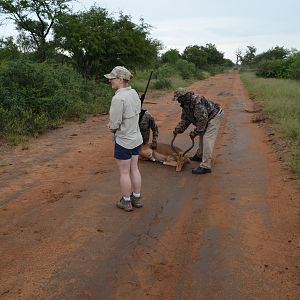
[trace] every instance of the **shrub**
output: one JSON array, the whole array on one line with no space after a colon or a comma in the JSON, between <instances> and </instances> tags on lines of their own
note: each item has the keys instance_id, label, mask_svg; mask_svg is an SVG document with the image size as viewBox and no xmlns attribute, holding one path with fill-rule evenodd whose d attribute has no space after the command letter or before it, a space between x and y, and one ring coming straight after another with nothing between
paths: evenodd
<instances>
[{"instance_id":1,"label":"shrub","mask_svg":"<svg viewBox=\"0 0 300 300\"><path fill-rule=\"evenodd\" d=\"M67 65L56 65L44 63L39 64L24 60L19 60L12 62L6 62L1 64L0 69L0 131L3 135L36 135L43 132L52 125L63 120L78 118L82 119L88 113L92 113L107 112L112 94L111 88L105 84L99 84L94 81L88 81L84 79L71 67Z\"/></svg>"},{"instance_id":2,"label":"shrub","mask_svg":"<svg viewBox=\"0 0 300 300\"><path fill-rule=\"evenodd\" d=\"M177 72L175 66L168 63L161 65L154 73L154 78L158 79L169 78L174 76Z\"/></svg>"},{"instance_id":3,"label":"shrub","mask_svg":"<svg viewBox=\"0 0 300 300\"><path fill-rule=\"evenodd\" d=\"M197 73L197 70L195 64L186 60L182 59L179 59L176 63L175 65L180 75L183 79L190 79L196 77Z\"/></svg>"},{"instance_id":4,"label":"shrub","mask_svg":"<svg viewBox=\"0 0 300 300\"><path fill-rule=\"evenodd\" d=\"M180 59L181 56L178 50L176 49L171 49L167 51L161 56L161 61L165 63L175 64L178 59Z\"/></svg>"},{"instance_id":5,"label":"shrub","mask_svg":"<svg viewBox=\"0 0 300 300\"><path fill-rule=\"evenodd\" d=\"M205 70L209 72L212 75L214 75L224 72L225 66L217 65L207 65L205 68Z\"/></svg>"},{"instance_id":6,"label":"shrub","mask_svg":"<svg viewBox=\"0 0 300 300\"><path fill-rule=\"evenodd\" d=\"M300 80L300 52L299 52L291 56L290 61L289 72L291 80L292 79Z\"/></svg>"},{"instance_id":7,"label":"shrub","mask_svg":"<svg viewBox=\"0 0 300 300\"><path fill-rule=\"evenodd\" d=\"M274 60L269 60L261 61L257 66L256 75L260 77L271 78L289 78L289 63L287 59L272 59Z\"/></svg>"},{"instance_id":8,"label":"shrub","mask_svg":"<svg viewBox=\"0 0 300 300\"><path fill-rule=\"evenodd\" d=\"M156 80L154 84L154 87L157 89L170 89L172 86L171 80L167 78L162 78L157 80Z\"/></svg>"}]
</instances>

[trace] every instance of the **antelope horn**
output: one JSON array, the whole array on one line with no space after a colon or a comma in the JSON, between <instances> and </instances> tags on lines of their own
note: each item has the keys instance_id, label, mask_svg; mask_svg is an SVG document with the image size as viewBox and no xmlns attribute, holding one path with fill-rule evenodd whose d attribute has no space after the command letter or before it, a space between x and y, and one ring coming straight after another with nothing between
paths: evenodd
<instances>
[{"instance_id":1,"label":"antelope horn","mask_svg":"<svg viewBox=\"0 0 300 300\"><path fill-rule=\"evenodd\" d=\"M186 150L183 154L184 157L194 146L194 138L191 138L192 142L192 143L191 147Z\"/></svg>"},{"instance_id":2,"label":"antelope horn","mask_svg":"<svg viewBox=\"0 0 300 300\"><path fill-rule=\"evenodd\" d=\"M178 156L179 154L179 153L174 146L174 141L176 137L175 134L171 142L171 146L174 151ZM186 150L182 155L185 156L194 146L194 139L192 138L191 137L192 143L191 147Z\"/></svg>"},{"instance_id":3,"label":"antelope horn","mask_svg":"<svg viewBox=\"0 0 300 300\"><path fill-rule=\"evenodd\" d=\"M175 134L171 142L171 146L174 151L178 156L179 154L179 153L174 146L174 144L173 144L176 137L176 136Z\"/></svg>"}]
</instances>

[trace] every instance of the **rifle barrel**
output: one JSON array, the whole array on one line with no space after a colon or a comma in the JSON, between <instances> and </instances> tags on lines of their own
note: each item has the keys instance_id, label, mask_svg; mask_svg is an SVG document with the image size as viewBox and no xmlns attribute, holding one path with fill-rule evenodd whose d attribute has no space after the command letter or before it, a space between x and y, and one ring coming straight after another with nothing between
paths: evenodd
<instances>
[{"instance_id":1,"label":"rifle barrel","mask_svg":"<svg viewBox=\"0 0 300 300\"><path fill-rule=\"evenodd\" d=\"M145 90L144 95L146 95L148 89L149 83L150 83L153 71L151 71L147 84Z\"/></svg>"}]
</instances>

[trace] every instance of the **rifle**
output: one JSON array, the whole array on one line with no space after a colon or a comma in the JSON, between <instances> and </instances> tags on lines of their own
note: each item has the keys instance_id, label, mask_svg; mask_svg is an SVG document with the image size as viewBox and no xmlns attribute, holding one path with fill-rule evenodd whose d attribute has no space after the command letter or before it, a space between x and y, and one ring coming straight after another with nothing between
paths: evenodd
<instances>
[{"instance_id":1,"label":"rifle","mask_svg":"<svg viewBox=\"0 0 300 300\"><path fill-rule=\"evenodd\" d=\"M147 110L142 109L143 103L148 89L150 81L151 81L151 76L152 78L153 71L151 71L150 75L148 79L148 80L144 93L140 96L141 106L141 112L139 118L139 123L140 123L146 111Z\"/></svg>"}]
</instances>

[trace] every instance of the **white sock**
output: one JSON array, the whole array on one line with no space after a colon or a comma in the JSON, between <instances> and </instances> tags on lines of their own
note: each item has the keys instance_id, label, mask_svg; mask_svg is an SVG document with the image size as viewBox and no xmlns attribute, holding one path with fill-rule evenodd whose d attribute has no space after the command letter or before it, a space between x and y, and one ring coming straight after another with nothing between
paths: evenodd
<instances>
[{"instance_id":1,"label":"white sock","mask_svg":"<svg viewBox=\"0 0 300 300\"><path fill-rule=\"evenodd\" d=\"M131 200L130 197L123 196L124 201L130 201Z\"/></svg>"},{"instance_id":2,"label":"white sock","mask_svg":"<svg viewBox=\"0 0 300 300\"><path fill-rule=\"evenodd\" d=\"M138 198L139 196L140 198L140 193L137 193L133 192L133 196Z\"/></svg>"}]
</instances>

